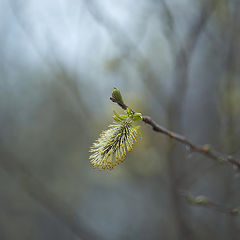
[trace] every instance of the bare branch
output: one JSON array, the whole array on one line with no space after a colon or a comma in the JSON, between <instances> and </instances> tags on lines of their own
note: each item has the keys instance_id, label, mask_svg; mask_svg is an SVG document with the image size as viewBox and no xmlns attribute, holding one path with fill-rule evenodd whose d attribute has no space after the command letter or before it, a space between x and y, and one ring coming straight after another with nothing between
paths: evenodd
<instances>
[{"instance_id":1,"label":"bare branch","mask_svg":"<svg viewBox=\"0 0 240 240\"><path fill-rule=\"evenodd\" d=\"M142 121L151 126L152 126L153 131L159 132L181 143L190 148L191 151L200 153L201 154L211 159L216 160L222 163L230 163L234 166L239 170L240 170L240 162L232 156L230 155L226 156L214 150L212 150L210 145L201 145L203 146L196 145L189 140L185 137L169 130L161 126L154 121L152 120L150 116L142 116ZM116 103L123 109L125 110L129 107L124 103L120 102L111 96L110 99L111 101ZM132 109L131 110L134 112Z\"/></svg>"},{"instance_id":2,"label":"bare branch","mask_svg":"<svg viewBox=\"0 0 240 240\"><path fill-rule=\"evenodd\" d=\"M240 214L240 208L238 207L234 208L226 206L208 199L207 197L201 195L195 197L181 190L180 195L186 199L188 203L192 204L192 205L205 207L210 208L214 210L222 213L227 214L234 216L239 216Z\"/></svg>"}]
</instances>

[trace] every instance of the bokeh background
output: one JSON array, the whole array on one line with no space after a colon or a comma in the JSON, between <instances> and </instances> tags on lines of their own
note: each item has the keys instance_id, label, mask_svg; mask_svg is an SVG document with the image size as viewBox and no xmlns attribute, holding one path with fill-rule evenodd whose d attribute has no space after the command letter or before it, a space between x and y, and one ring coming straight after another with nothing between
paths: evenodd
<instances>
[{"instance_id":1,"label":"bokeh background","mask_svg":"<svg viewBox=\"0 0 240 240\"><path fill-rule=\"evenodd\" d=\"M215 162L190 151L184 146L160 134L153 132L149 126L141 123L142 138L132 152L128 154L125 162L111 171L98 171L90 166L88 158L90 145L112 121L113 110L122 113L121 109L109 100L113 86L117 86L121 91L126 103L137 111L150 116L161 125L184 135L197 144L210 144L223 153L240 158L240 13L240 0L123 0L119 1L109 0L0 0L0 210L0 240L48 240L103 239L109 240L136 239L141 240L150 239L240 239L240 217L235 217L207 208L189 205L182 197L180 192L189 192L195 196L203 195L216 202L230 208L240 206L240 180L238 172L233 167Z\"/></svg>"}]
</instances>

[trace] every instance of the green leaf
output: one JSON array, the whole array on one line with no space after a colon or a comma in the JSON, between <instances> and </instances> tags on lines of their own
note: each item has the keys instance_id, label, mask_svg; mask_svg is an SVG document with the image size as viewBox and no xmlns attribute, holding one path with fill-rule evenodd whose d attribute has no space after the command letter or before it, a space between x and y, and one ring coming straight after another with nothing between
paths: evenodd
<instances>
[{"instance_id":1,"label":"green leaf","mask_svg":"<svg viewBox=\"0 0 240 240\"><path fill-rule=\"evenodd\" d=\"M133 121L141 121L142 119L142 114L140 113L134 113L132 117Z\"/></svg>"}]
</instances>

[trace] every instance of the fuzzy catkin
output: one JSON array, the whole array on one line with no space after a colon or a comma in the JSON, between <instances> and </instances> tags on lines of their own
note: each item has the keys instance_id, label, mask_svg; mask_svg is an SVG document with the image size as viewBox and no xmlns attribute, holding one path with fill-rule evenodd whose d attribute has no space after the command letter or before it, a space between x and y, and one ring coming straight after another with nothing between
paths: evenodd
<instances>
[{"instance_id":1,"label":"fuzzy catkin","mask_svg":"<svg viewBox=\"0 0 240 240\"><path fill-rule=\"evenodd\" d=\"M90 149L91 154L89 158L92 165L100 170L111 169L117 165L125 160L127 151L131 151L135 142L137 141L137 137L139 134L139 128L133 125L131 120L125 120L127 121L114 122L114 124L110 125L109 128L101 133L100 136L92 146Z\"/></svg>"}]
</instances>

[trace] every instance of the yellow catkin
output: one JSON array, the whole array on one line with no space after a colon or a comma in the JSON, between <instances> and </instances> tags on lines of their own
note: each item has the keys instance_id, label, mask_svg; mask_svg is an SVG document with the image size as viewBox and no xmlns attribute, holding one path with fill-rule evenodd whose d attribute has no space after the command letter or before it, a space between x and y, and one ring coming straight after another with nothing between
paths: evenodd
<instances>
[{"instance_id":1,"label":"yellow catkin","mask_svg":"<svg viewBox=\"0 0 240 240\"><path fill-rule=\"evenodd\" d=\"M92 166L100 170L111 169L117 165L125 160L127 151L131 151L139 133L139 129L133 125L131 120L125 120L127 121L116 122L108 127L109 128L101 133L100 136L92 146L90 149L91 154L89 158Z\"/></svg>"}]
</instances>

